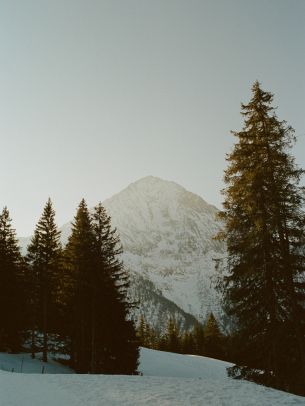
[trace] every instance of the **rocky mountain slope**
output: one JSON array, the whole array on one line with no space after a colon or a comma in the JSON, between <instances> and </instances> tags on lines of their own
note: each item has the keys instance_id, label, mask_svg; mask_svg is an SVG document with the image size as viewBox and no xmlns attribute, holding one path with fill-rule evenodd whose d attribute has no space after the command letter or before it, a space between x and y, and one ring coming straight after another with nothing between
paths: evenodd
<instances>
[{"instance_id":1,"label":"rocky mountain slope","mask_svg":"<svg viewBox=\"0 0 305 406\"><path fill-rule=\"evenodd\" d=\"M185 328L192 325L196 319L204 320L208 312L213 311L220 319L221 313L219 302L219 298L214 288L215 270L215 259L223 257L225 253L225 245L213 238L219 232L221 225L216 220L217 209L204 201L201 197L186 190L181 186L173 182L166 181L150 176L139 180L103 203L111 217L113 226L117 227L124 248L123 261L131 276L131 296L141 304L136 314L144 313L146 319L156 327L163 328L169 315L175 316ZM66 224L62 229L62 240L66 243L72 225ZM20 244L25 245L27 241L23 240Z\"/></svg>"}]
</instances>

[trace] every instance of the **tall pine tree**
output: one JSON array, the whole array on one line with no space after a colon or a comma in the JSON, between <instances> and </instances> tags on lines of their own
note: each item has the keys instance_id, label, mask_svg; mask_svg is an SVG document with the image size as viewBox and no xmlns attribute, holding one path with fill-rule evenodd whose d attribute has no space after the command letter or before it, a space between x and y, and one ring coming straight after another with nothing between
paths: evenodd
<instances>
[{"instance_id":1,"label":"tall pine tree","mask_svg":"<svg viewBox=\"0 0 305 406\"><path fill-rule=\"evenodd\" d=\"M224 343L224 337L220 330L220 329L213 313L210 313L205 324L204 329L204 355L210 357L220 359L224 358L224 353L223 349Z\"/></svg>"},{"instance_id":2,"label":"tall pine tree","mask_svg":"<svg viewBox=\"0 0 305 406\"><path fill-rule=\"evenodd\" d=\"M28 251L27 260L29 265L31 298L32 338L32 355L34 355L35 340L34 339L35 330L37 329L42 333L43 339L42 347L43 357L43 361L47 363L48 355L48 333L54 329L54 320L56 304L56 294L59 277L61 248L60 239L60 233L57 228L55 221L55 212L52 205L51 199L48 199L40 219L37 224L32 240L28 247Z\"/></svg>"},{"instance_id":3,"label":"tall pine tree","mask_svg":"<svg viewBox=\"0 0 305 406\"><path fill-rule=\"evenodd\" d=\"M305 316L304 304L305 300L304 287L304 226L303 195L299 183L303 171L297 167L290 152L295 140L293 129L283 121L279 121L272 106L273 95L262 90L259 83L255 82L252 89L252 98L250 102L242 105L242 115L246 118L242 131L233 133L238 140L228 158L229 165L225 173L226 188L224 192L225 199L222 217L225 223L225 229L222 237L226 239L228 251L228 265L227 274L224 279L224 291L227 310L234 320L236 328L235 335L239 351L238 368L231 370L232 374L240 373L244 376L279 388L304 394L305 368L304 350ZM264 373L256 373L258 368Z\"/></svg>"},{"instance_id":4,"label":"tall pine tree","mask_svg":"<svg viewBox=\"0 0 305 406\"><path fill-rule=\"evenodd\" d=\"M138 364L138 341L136 337L136 332L134 324L129 316L129 312L132 305L129 300L127 291L129 284L129 278L120 259L122 248L119 237L116 230L111 227L111 219L100 202L94 209L92 216L93 228L95 240L96 269L93 282L92 305L95 310L92 314L95 318L94 334L96 343L94 344L95 355L92 350L92 360L95 359L91 366L91 370L95 372L104 372L126 374L136 373Z\"/></svg>"},{"instance_id":5,"label":"tall pine tree","mask_svg":"<svg viewBox=\"0 0 305 406\"><path fill-rule=\"evenodd\" d=\"M200 323L196 323L193 328L194 348L194 353L198 355L203 355L204 353L204 334L203 327Z\"/></svg>"},{"instance_id":6,"label":"tall pine tree","mask_svg":"<svg viewBox=\"0 0 305 406\"><path fill-rule=\"evenodd\" d=\"M22 333L25 326L25 299L23 289L23 273L24 267L17 240L15 231L12 227L8 209L5 206L0 216L0 284L1 288L0 303L0 347L1 351L10 351L15 352L20 350L22 343Z\"/></svg>"},{"instance_id":7,"label":"tall pine tree","mask_svg":"<svg viewBox=\"0 0 305 406\"><path fill-rule=\"evenodd\" d=\"M80 203L72 227L72 232L69 238L65 251L66 273L67 271L66 279L65 300L67 304L66 311L68 328L67 326L67 332L70 337L71 342L70 349L71 365L78 373L87 373L90 371L91 353L91 341L90 337L91 331L92 287L93 276L95 272L95 256L94 237L91 218L84 198Z\"/></svg>"},{"instance_id":8,"label":"tall pine tree","mask_svg":"<svg viewBox=\"0 0 305 406\"><path fill-rule=\"evenodd\" d=\"M170 317L167 324L166 337L166 343L167 349L168 351L177 353L181 352L181 339L179 326L175 319L171 317Z\"/></svg>"}]
</instances>

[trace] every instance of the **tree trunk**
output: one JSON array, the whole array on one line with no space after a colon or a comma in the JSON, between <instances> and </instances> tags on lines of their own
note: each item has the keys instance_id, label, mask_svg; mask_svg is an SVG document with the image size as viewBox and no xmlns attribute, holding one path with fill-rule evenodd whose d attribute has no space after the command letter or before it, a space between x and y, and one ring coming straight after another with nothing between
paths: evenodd
<instances>
[{"instance_id":1,"label":"tree trunk","mask_svg":"<svg viewBox=\"0 0 305 406\"><path fill-rule=\"evenodd\" d=\"M48 360L48 343L47 324L47 293L46 284L44 283L43 302L43 362L47 362Z\"/></svg>"},{"instance_id":2,"label":"tree trunk","mask_svg":"<svg viewBox=\"0 0 305 406\"><path fill-rule=\"evenodd\" d=\"M95 289L94 289L92 301L91 318L91 357L90 370L91 374L97 373L96 372L96 347L95 349L96 341L96 333L95 306Z\"/></svg>"},{"instance_id":3,"label":"tree trunk","mask_svg":"<svg viewBox=\"0 0 305 406\"><path fill-rule=\"evenodd\" d=\"M31 333L31 358L34 359L35 357L35 330L33 325Z\"/></svg>"}]
</instances>

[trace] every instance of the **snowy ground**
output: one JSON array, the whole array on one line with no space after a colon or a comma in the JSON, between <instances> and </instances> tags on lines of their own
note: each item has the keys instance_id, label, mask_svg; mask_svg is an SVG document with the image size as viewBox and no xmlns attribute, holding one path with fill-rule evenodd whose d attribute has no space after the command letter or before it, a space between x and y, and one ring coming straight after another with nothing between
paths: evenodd
<instances>
[{"instance_id":1,"label":"snowy ground","mask_svg":"<svg viewBox=\"0 0 305 406\"><path fill-rule=\"evenodd\" d=\"M36 354L36 358L34 359L31 358L30 354L14 354L0 353L0 370L10 372L20 373L24 373L29 374L29 373L40 374L44 373L47 374L68 374L75 373L71 369L55 361L51 357L47 363L41 362L42 354ZM1 400L1 394L0 397Z\"/></svg>"},{"instance_id":2,"label":"snowy ground","mask_svg":"<svg viewBox=\"0 0 305 406\"><path fill-rule=\"evenodd\" d=\"M0 354L0 369L5 370L0 372L0 406L77 406L146 405L171 405L178 406L197 405L242 406L253 405L257 406L286 405L305 405L305 398L299 397L247 382L237 381L227 378L225 369L229 364L224 362L203 357L182 355L142 349L140 369L144 376L75 375L66 367L52 362L45 367L45 374L41 374L43 364L38 360L31 360L29 356ZM21 365L24 373L15 373L21 371ZM14 373L6 372L13 369Z\"/></svg>"}]
</instances>

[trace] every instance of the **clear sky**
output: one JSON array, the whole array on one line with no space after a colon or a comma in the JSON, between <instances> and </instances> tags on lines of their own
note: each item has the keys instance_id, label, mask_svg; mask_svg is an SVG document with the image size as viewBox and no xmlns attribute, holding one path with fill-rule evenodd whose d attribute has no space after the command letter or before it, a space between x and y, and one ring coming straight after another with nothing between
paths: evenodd
<instances>
[{"instance_id":1,"label":"clear sky","mask_svg":"<svg viewBox=\"0 0 305 406\"><path fill-rule=\"evenodd\" d=\"M54 200L59 225L71 219L81 198L85 196L90 206L112 195L143 176L152 175L175 181L220 208L223 171L226 165L225 154L230 151L233 141L230 131L241 129L240 103L249 101L251 84L258 78L264 89L274 92L279 118L285 119L295 128L298 141L295 154L300 165L305 167L305 0L108 0L0 0L0 208L7 204L19 236L31 234L48 196Z\"/></svg>"}]
</instances>

